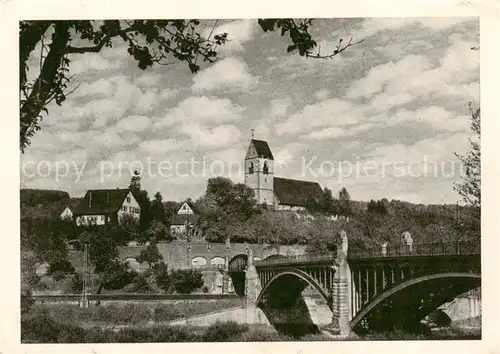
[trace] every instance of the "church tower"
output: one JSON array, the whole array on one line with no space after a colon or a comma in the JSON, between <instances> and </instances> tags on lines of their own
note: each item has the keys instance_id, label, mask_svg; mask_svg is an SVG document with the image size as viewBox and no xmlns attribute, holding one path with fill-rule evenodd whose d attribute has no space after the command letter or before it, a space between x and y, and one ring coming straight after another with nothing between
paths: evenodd
<instances>
[{"instance_id":1,"label":"church tower","mask_svg":"<svg viewBox=\"0 0 500 354\"><path fill-rule=\"evenodd\" d=\"M259 204L265 203L272 208L274 205L274 158L267 142L262 140L257 140L252 137L245 158L245 184L254 190L256 199Z\"/></svg>"}]
</instances>

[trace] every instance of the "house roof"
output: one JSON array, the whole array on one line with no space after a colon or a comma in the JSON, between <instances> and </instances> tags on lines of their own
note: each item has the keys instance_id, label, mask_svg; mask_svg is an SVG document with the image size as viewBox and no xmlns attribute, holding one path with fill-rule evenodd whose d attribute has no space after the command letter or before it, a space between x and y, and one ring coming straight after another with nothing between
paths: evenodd
<instances>
[{"instance_id":1,"label":"house roof","mask_svg":"<svg viewBox=\"0 0 500 354\"><path fill-rule=\"evenodd\" d=\"M319 199L322 194L322 189L318 182L314 182L274 177L274 191L278 199L280 204L294 206L306 206L308 201L312 199Z\"/></svg>"},{"instance_id":2,"label":"house roof","mask_svg":"<svg viewBox=\"0 0 500 354\"><path fill-rule=\"evenodd\" d=\"M196 224L198 217L197 215L189 214L174 214L171 221L171 225L184 225L188 223L189 221L189 224Z\"/></svg>"},{"instance_id":3,"label":"house roof","mask_svg":"<svg viewBox=\"0 0 500 354\"><path fill-rule=\"evenodd\" d=\"M71 198L66 202L61 204L57 210L57 216L60 216L63 211L67 208L68 208L73 212L76 210L82 201L81 198Z\"/></svg>"},{"instance_id":4,"label":"house roof","mask_svg":"<svg viewBox=\"0 0 500 354\"><path fill-rule=\"evenodd\" d=\"M259 157L268 159L273 160L274 160L271 150L267 142L268 141L258 140L252 139L251 142L253 144L257 154Z\"/></svg>"},{"instance_id":5,"label":"house roof","mask_svg":"<svg viewBox=\"0 0 500 354\"><path fill-rule=\"evenodd\" d=\"M113 213L118 211L123 203L124 200L130 190L128 189L120 189L108 189L88 190L80 203L73 213L75 215L84 215L107 214Z\"/></svg>"},{"instance_id":6,"label":"house roof","mask_svg":"<svg viewBox=\"0 0 500 354\"><path fill-rule=\"evenodd\" d=\"M182 206L186 203L190 208L193 212L194 213L196 213L196 210L194 204L187 200L186 200L182 202L178 210L177 209L177 213L181 212L181 210Z\"/></svg>"}]
</instances>

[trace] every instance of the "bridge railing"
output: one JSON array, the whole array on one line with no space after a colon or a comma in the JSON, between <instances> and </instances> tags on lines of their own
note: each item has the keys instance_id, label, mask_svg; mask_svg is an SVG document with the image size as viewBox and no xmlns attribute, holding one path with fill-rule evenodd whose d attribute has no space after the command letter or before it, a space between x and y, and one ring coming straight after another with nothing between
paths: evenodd
<instances>
[{"instance_id":1,"label":"bridge railing","mask_svg":"<svg viewBox=\"0 0 500 354\"><path fill-rule=\"evenodd\" d=\"M481 250L481 246L479 241L454 241L450 242L438 242L407 245L388 245L385 251L381 248L374 248L361 251L348 253L348 258L354 259L367 258L390 257L417 256L459 255L463 255L480 254Z\"/></svg>"},{"instance_id":2,"label":"bridge railing","mask_svg":"<svg viewBox=\"0 0 500 354\"><path fill-rule=\"evenodd\" d=\"M223 265L225 264L216 264L212 265L199 265L201 266L193 265L185 265L177 266L173 269L178 270L191 270L208 271L223 270L225 266Z\"/></svg>"},{"instance_id":3,"label":"bridge railing","mask_svg":"<svg viewBox=\"0 0 500 354\"><path fill-rule=\"evenodd\" d=\"M332 261L336 259L335 255L300 255L296 256L292 256L269 259L266 259L253 262L257 266L272 264L272 265L279 264L302 263L307 263L319 261Z\"/></svg>"}]
</instances>

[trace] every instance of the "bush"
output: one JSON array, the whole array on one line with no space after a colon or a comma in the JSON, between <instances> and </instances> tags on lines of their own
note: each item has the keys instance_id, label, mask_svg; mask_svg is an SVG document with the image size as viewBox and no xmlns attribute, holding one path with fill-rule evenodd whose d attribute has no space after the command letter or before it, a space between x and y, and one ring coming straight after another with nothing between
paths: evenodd
<instances>
[{"instance_id":1,"label":"bush","mask_svg":"<svg viewBox=\"0 0 500 354\"><path fill-rule=\"evenodd\" d=\"M54 274L55 273L62 274L63 277L66 274L70 274L75 272L75 269L73 265L66 258L65 260L61 260L55 261L51 263L50 264L47 271L47 274L52 276L54 279L58 280Z\"/></svg>"},{"instance_id":2,"label":"bush","mask_svg":"<svg viewBox=\"0 0 500 354\"><path fill-rule=\"evenodd\" d=\"M135 304L128 304L124 306L111 305L98 307L97 311L93 310L91 319L96 321L100 321L108 323L119 324L136 324L148 322L151 318L151 313L148 307Z\"/></svg>"},{"instance_id":3,"label":"bush","mask_svg":"<svg viewBox=\"0 0 500 354\"><path fill-rule=\"evenodd\" d=\"M172 320L179 318L181 318L183 314L182 309L182 308L178 306L159 305L155 307L153 316L153 320L156 322L160 322Z\"/></svg>"},{"instance_id":4,"label":"bush","mask_svg":"<svg viewBox=\"0 0 500 354\"><path fill-rule=\"evenodd\" d=\"M51 273L51 277L56 281L60 281L65 278L66 274L61 270L57 270Z\"/></svg>"},{"instance_id":5,"label":"bush","mask_svg":"<svg viewBox=\"0 0 500 354\"><path fill-rule=\"evenodd\" d=\"M32 292L29 288L28 290L22 292L21 295L21 302L20 300L21 308L21 313L27 313L31 308L34 303L34 300L32 296Z\"/></svg>"},{"instance_id":6,"label":"bush","mask_svg":"<svg viewBox=\"0 0 500 354\"><path fill-rule=\"evenodd\" d=\"M83 279L80 273L76 273L72 276L71 281L72 281L71 288L74 293L80 293L83 289Z\"/></svg>"},{"instance_id":7,"label":"bush","mask_svg":"<svg viewBox=\"0 0 500 354\"><path fill-rule=\"evenodd\" d=\"M267 328L257 327L252 327L247 331L242 333L237 337L237 341L246 342L261 342L276 341L280 341L293 340L289 337L275 331Z\"/></svg>"},{"instance_id":8,"label":"bush","mask_svg":"<svg viewBox=\"0 0 500 354\"><path fill-rule=\"evenodd\" d=\"M176 270L172 271L171 275L173 286L176 292L183 294L188 294L192 292L197 289L201 288L204 284L202 275L200 271L193 269L187 270Z\"/></svg>"},{"instance_id":9,"label":"bush","mask_svg":"<svg viewBox=\"0 0 500 354\"><path fill-rule=\"evenodd\" d=\"M239 324L232 321L226 322L219 322L209 326L203 337L203 342L217 342L238 341L238 337L242 335L243 333L248 331L249 328L247 324Z\"/></svg>"}]
</instances>

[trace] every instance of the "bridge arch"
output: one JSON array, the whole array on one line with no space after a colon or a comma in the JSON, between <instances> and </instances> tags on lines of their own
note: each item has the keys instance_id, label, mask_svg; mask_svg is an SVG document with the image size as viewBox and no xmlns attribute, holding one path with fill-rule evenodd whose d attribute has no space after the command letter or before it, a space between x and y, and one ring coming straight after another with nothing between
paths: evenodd
<instances>
[{"instance_id":1,"label":"bridge arch","mask_svg":"<svg viewBox=\"0 0 500 354\"><path fill-rule=\"evenodd\" d=\"M228 267L229 272L244 272L247 266L248 262L248 255L242 253L234 256L229 260Z\"/></svg>"},{"instance_id":2,"label":"bridge arch","mask_svg":"<svg viewBox=\"0 0 500 354\"><path fill-rule=\"evenodd\" d=\"M276 281L284 276L290 275L298 278L304 281L309 285L310 285L317 290L328 304L331 309L331 304L330 297L321 286L317 283L315 279L302 270L294 268L286 268L269 280L259 294L256 303L258 305L262 303L264 297L270 288L274 285Z\"/></svg>"},{"instance_id":3,"label":"bridge arch","mask_svg":"<svg viewBox=\"0 0 500 354\"><path fill-rule=\"evenodd\" d=\"M375 309L386 300L397 293L412 286L435 280L456 279L464 279L471 280L471 289L480 285L482 275L473 273L453 272L445 272L447 273L442 273L426 275L409 279L393 286L376 296L363 308L353 317L350 323L350 327L354 329L369 313Z\"/></svg>"},{"instance_id":4,"label":"bridge arch","mask_svg":"<svg viewBox=\"0 0 500 354\"><path fill-rule=\"evenodd\" d=\"M244 296L245 292L245 271L247 267L248 261L248 255L242 253L234 256L229 260L228 265L228 271L232 282L232 286L234 291L237 295Z\"/></svg>"},{"instance_id":5,"label":"bridge arch","mask_svg":"<svg viewBox=\"0 0 500 354\"><path fill-rule=\"evenodd\" d=\"M266 257L262 259L268 261L282 259L288 258L285 256L281 254L277 253L275 254L271 254Z\"/></svg>"}]
</instances>

